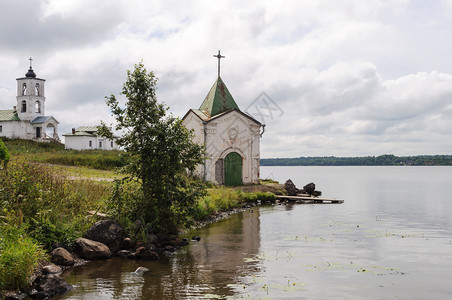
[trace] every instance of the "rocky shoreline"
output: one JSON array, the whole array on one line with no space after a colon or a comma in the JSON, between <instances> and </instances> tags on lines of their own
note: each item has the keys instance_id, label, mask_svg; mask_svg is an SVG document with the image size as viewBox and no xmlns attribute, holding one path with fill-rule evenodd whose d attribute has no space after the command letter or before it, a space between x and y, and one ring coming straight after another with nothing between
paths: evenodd
<instances>
[{"instance_id":1,"label":"rocky shoreline","mask_svg":"<svg viewBox=\"0 0 452 300\"><path fill-rule=\"evenodd\" d=\"M72 249L66 245L54 244L50 257L50 261L43 261L32 279L31 291L27 294L19 292L7 292L0 296L7 300L21 300L27 297L35 299L47 299L54 296L59 295L71 290L72 286L65 281L60 275L66 269L83 265L90 261L108 259L114 256L136 260L156 260L163 256L171 255L178 249L189 244L188 239L169 235L148 233L143 239L147 242L133 240L125 235L125 231L119 223L113 220L99 220L82 237L75 240ZM257 205L266 204L271 204L271 202L262 203L258 201L244 204L240 207L218 212L195 224L194 228L200 228L227 218L231 215L251 209ZM282 186L287 194L305 192L307 186L302 190L298 190L289 179L284 185L279 185L279 191ZM152 230L139 222L134 225L137 230L144 230L144 232L152 232ZM139 267L136 272L140 275L146 272L145 268ZM199 241L201 237L193 236L192 241ZM309 183L310 187L315 191L315 184Z\"/></svg>"},{"instance_id":2,"label":"rocky shoreline","mask_svg":"<svg viewBox=\"0 0 452 300\"><path fill-rule=\"evenodd\" d=\"M139 260L157 260L162 256L167 256L171 255L178 249L189 244L188 238L178 238L165 234L148 234L146 237L146 242L139 241L135 242L130 238L125 236L124 230L119 223L113 220L102 220L95 223L84 235L84 237L76 239L72 250L66 245L54 244L51 252L49 261L42 261L40 266L34 275L32 279L31 291L27 294L21 292L11 291L5 293L1 296L6 300L21 300L27 297L35 299L47 299L54 296L62 294L71 290L72 286L65 281L60 275L67 269L83 265L90 261L108 259L114 256L128 259ZM246 205L241 208L235 208L224 212L220 212L210 216L205 220L198 222L195 227L200 228L212 223L228 218L230 215L238 213L251 207L254 205ZM136 274L142 274L147 271L141 267L136 270ZM193 236L192 241L199 241L201 237ZM136 226L142 226L140 223Z\"/></svg>"},{"instance_id":3,"label":"rocky shoreline","mask_svg":"<svg viewBox=\"0 0 452 300\"><path fill-rule=\"evenodd\" d=\"M32 282L31 291L27 294L16 292L7 292L3 295L4 299L13 300L20 300L29 297L36 299L46 299L54 296L59 295L71 290L72 286L65 281L60 275L66 269L82 265L90 261L107 259L114 256L137 260L157 260L163 255L169 255L181 247L189 244L188 239L181 239L165 234L147 234L145 243L140 241L135 242L125 235L124 231L120 224L113 220L102 220L95 223L84 235L84 237L76 239L72 250L65 245L55 244L50 255L50 261L43 261L41 265L35 274ZM139 269L139 273L144 272Z\"/></svg>"}]
</instances>

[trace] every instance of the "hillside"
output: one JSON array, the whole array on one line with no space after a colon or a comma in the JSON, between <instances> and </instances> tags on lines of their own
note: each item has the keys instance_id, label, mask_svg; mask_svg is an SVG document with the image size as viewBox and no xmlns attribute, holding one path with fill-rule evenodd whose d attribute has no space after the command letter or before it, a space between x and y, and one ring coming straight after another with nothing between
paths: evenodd
<instances>
[{"instance_id":1,"label":"hillside","mask_svg":"<svg viewBox=\"0 0 452 300\"><path fill-rule=\"evenodd\" d=\"M104 170L112 170L118 167L123 167L127 162L127 158L123 155L124 151L114 150L107 151L103 150L87 150L83 151L71 150L65 150L63 144L45 143L41 143L29 140L11 139L2 138L12 158L17 159L24 156L28 161L42 163L72 166L78 166Z\"/></svg>"}]
</instances>

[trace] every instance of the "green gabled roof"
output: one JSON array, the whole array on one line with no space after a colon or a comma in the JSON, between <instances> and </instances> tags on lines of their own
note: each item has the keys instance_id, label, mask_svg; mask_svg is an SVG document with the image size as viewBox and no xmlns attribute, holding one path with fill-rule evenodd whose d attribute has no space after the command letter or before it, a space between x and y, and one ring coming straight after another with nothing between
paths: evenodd
<instances>
[{"instance_id":1,"label":"green gabled roof","mask_svg":"<svg viewBox=\"0 0 452 300\"><path fill-rule=\"evenodd\" d=\"M208 94L201 105L199 109L210 116L214 116L218 114L222 113L234 108L240 110L238 106L222 80L220 76L213 85Z\"/></svg>"},{"instance_id":2,"label":"green gabled roof","mask_svg":"<svg viewBox=\"0 0 452 300\"><path fill-rule=\"evenodd\" d=\"M0 110L0 121L20 121L20 119L18 117L17 112L16 112L13 110Z\"/></svg>"},{"instance_id":3,"label":"green gabled roof","mask_svg":"<svg viewBox=\"0 0 452 300\"><path fill-rule=\"evenodd\" d=\"M80 126L80 127L75 130L77 131L81 131L93 133L93 132L97 132L98 130L98 126Z\"/></svg>"},{"instance_id":4,"label":"green gabled roof","mask_svg":"<svg viewBox=\"0 0 452 300\"><path fill-rule=\"evenodd\" d=\"M90 136L95 137L96 135L89 132L81 131L76 131L74 134L72 133L63 134L63 136Z\"/></svg>"}]
</instances>

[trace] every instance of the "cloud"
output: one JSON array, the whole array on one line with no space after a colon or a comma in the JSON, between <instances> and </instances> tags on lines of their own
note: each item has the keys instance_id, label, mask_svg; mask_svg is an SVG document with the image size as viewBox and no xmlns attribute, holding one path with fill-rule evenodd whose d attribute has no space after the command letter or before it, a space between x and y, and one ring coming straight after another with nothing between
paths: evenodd
<instances>
[{"instance_id":1,"label":"cloud","mask_svg":"<svg viewBox=\"0 0 452 300\"><path fill-rule=\"evenodd\" d=\"M432 154L450 152L451 112L452 41L449 37L452 26L451 2L445 0L432 3L406 0L388 1L377 0L361 1L286 1L282 2L242 1L216 2L194 1L100 1L74 0L10 1L0 0L4 12L0 21L0 110L15 106L16 78L24 75L28 67L28 57L33 56L33 67L38 76L46 79L46 113L55 116L60 122L60 133L69 132L70 128L110 119L104 97L112 93L118 95L126 78L126 71L142 60L159 77L158 98L168 104L175 115L183 116L188 109L199 107L217 76L217 61L213 56L219 49L226 58L221 61L221 76L240 107L244 110L264 91L284 112L268 120L262 142L262 157L273 157L325 155Z\"/></svg>"},{"instance_id":2,"label":"cloud","mask_svg":"<svg viewBox=\"0 0 452 300\"><path fill-rule=\"evenodd\" d=\"M22 53L26 55L39 49L40 53L60 51L64 49L70 49L88 43L97 42L111 36L113 30L121 20L120 7L113 5L111 1L96 1L94 5L86 1L46 1L40 1L21 0L17 1L0 1L3 11L0 23L0 50L17 53Z\"/></svg>"}]
</instances>

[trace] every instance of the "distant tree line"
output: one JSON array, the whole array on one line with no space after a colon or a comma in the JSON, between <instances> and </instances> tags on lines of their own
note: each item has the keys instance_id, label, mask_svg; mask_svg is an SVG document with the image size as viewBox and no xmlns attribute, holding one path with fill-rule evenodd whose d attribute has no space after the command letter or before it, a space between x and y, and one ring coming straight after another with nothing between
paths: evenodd
<instances>
[{"instance_id":1,"label":"distant tree line","mask_svg":"<svg viewBox=\"0 0 452 300\"><path fill-rule=\"evenodd\" d=\"M332 156L324 157L309 157L287 158L277 158L261 159L260 162L262 166L399 166L403 165L412 166L452 166L452 155L430 155L408 156L383 155L379 156L351 157L336 157Z\"/></svg>"}]
</instances>

